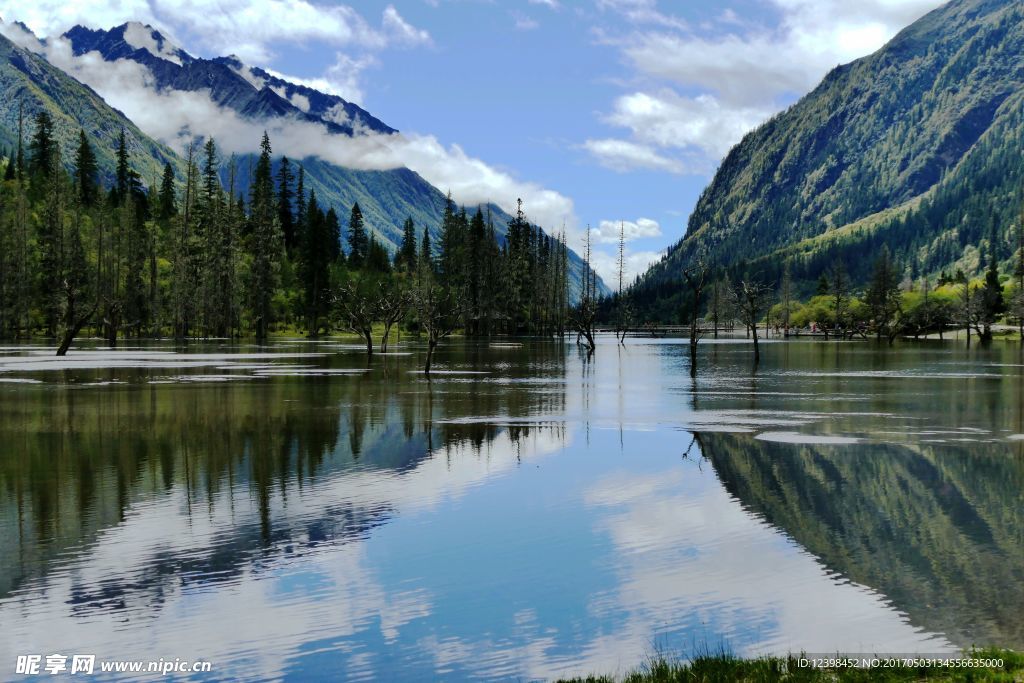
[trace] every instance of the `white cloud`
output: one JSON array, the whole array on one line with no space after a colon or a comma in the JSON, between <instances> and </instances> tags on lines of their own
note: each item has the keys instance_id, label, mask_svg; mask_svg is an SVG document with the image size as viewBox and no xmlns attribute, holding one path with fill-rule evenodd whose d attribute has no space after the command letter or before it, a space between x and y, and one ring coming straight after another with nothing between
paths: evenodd
<instances>
[{"instance_id":1,"label":"white cloud","mask_svg":"<svg viewBox=\"0 0 1024 683\"><path fill-rule=\"evenodd\" d=\"M621 231L624 241L629 242L638 239L656 237L661 236L662 232L658 222L648 218L639 218L635 221L624 221L602 220L597 228L591 231L599 243L614 244L619 243Z\"/></svg>"},{"instance_id":2,"label":"white cloud","mask_svg":"<svg viewBox=\"0 0 1024 683\"><path fill-rule=\"evenodd\" d=\"M366 54L356 57L340 52L335 54L335 62L327 68L322 76L311 78L303 78L285 74L269 69L264 70L279 78L329 94L336 95L352 103L360 104L364 102L364 92L361 85L362 75L367 68L379 66L379 61L374 55Z\"/></svg>"},{"instance_id":3,"label":"white cloud","mask_svg":"<svg viewBox=\"0 0 1024 683\"><path fill-rule=\"evenodd\" d=\"M539 23L529 16L517 11L514 11L509 13L514 21L514 25L517 30L532 30L539 27Z\"/></svg>"},{"instance_id":4,"label":"white cloud","mask_svg":"<svg viewBox=\"0 0 1024 683\"><path fill-rule=\"evenodd\" d=\"M211 99L209 91L156 91L151 74L143 65L127 60L108 62L95 52L75 57L67 41L59 38L48 41L44 54L55 65L93 88L112 106L123 112L147 134L177 149L182 149L196 136L213 136L223 153L256 153L263 131L267 131L277 153L283 153L293 158L318 157L347 168L366 170L384 170L406 167L418 173L435 187L451 191L457 202L469 205L493 201L507 210L513 209L516 198L523 198L532 220L546 227L561 226L564 222L574 229L576 222L572 200L557 192L518 178L469 155L458 145L445 146L433 136L413 133L385 135L364 131L353 137L329 134L323 124L284 118L256 121L242 117L232 110L220 107ZM21 32L10 24L3 24L2 31L12 34ZM45 49L35 43L35 50Z\"/></svg>"},{"instance_id":5,"label":"white cloud","mask_svg":"<svg viewBox=\"0 0 1024 683\"><path fill-rule=\"evenodd\" d=\"M613 170L622 172L640 169L649 169L665 171L672 173L682 173L685 169L683 163L659 153L650 146L625 140L611 138L586 140L582 147L595 156L602 165Z\"/></svg>"},{"instance_id":6,"label":"white cloud","mask_svg":"<svg viewBox=\"0 0 1024 683\"><path fill-rule=\"evenodd\" d=\"M181 60L175 52L175 47L164 42L160 43L153 37L153 30L137 22L129 22L124 34L124 38L127 43L137 49L145 49L153 55L181 66Z\"/></svg>"},{"instance_id":7,"label":"white cloud","mask_svg":"<svg viewBox=\"0 0 1024 683\"><path fill-rule=\"evenodd\" d=\"M657 8L657 0L598 0L597 5L600 10L614 12L620 15L633 24L642 25L652 25L681 30L685 30L689 27L686 22L676 17L662 13Z\"/></svg>"},{"instance_id":8,"label":"white cloud","mask_svg":"<svg viewBox=\"0 0 1024 683\"><path fill-rule=\"evenodd\" d=\"M545 6L551 9L556 10L560 8L560 3L556 0L528 0L529 4Z\"/></svg>"},{"instance_id":9,"label":"white cloud","mask_svg":"<svg viewBox=\"0 0 1024 683\"><path fill-rule=\"evenodd\" d=\"M741 21L733 10L726 8L717 28L713 22L696 32L679 22L664 21L653 0L599 0L599 7L624 17L632 27L614 38L601 31L601 41L617 48L639 77L653 84L617 98L605 122L630 130L629 139L589 141L584 146L604 165L620 170L651 168L677 173L690 169L695 157L682 161L674 150L696 151L706 164L716 162L749 130L816 85L829 69L875 51L907 24L941 4L941 0L869 0L855 4L842 0L770 0L782 17L775 26L753 26ZM720 33L722 23L729 25L729 33ZM685 96L673 88L685 89Z\"/></svg>"},{"instance_id":10,"label":"white cloud","mask_svg":"<svg viewBox=\"0 0 1024 683\"><path fill-rule=\"evenodd\" d=\"M850 3L843 0L771 0L783 16L778 26L757 28L741 33L698 35L688 32L657 31L630 35L616 41L624 56L642 73L715 93L730 104L777 104L779 96L788 93L801 94L815 85L829 69L877 50L901 28L941 2L937 0L875 0L864 3Z\"/></svg>"},{"instance_id":11,"label":"white cloud","mask_svg":"<svg viewBox=\"0 0 1024 683\"><path fill-rule=\"evenodd\" d=\"M682 97L670 89L664 88L652 93L638 92L619 97L615 102L613 112L606 117L608 122L630 129L635 139L662 148L698 148L710 157L719 158L752 127L765 120L771 113L770 109L760 107L724 106L714 95L704 94L693 97Z\"/></svg>"},{"instance_id":12,"label":"white cloud","mask_svg":"<svg viewBox=\"0 0 1024 683\"><path fill-rule=\"evenodd\" d=\"M640 251L632 252L627 249L624 267L624 281L627 287L641 274L647 270L649 266L658 260L664 255L664 251ZM617 289L618 283L618 255L594 250L591 257L591 266L609 287L613 290Z\"/></svg>"},{"instance_id":13,"label":"white cloud","mask_svg":"<svg viewBox=\"0 0 1024 683\"><path fill-rule=\"evenodd\" d=\"M431 44L429 33L408 23L391 4L383 10L379 27L374 27L354 9L346 5L322 5L303 0L263 0L257 3L237 0L117 0L110 2L99 0L37 0L29 4L21 0L0 0L0 16L23 21L39 35L47 37L58 35L76 23L106 28L129 21L140 21L152 24L167 33L186 32L215 54L233 53L248 61L264 62L269 59L275 43L319 41L332 45L378 50L387 47L411 47Z\"/></svg>"}]
</instances>

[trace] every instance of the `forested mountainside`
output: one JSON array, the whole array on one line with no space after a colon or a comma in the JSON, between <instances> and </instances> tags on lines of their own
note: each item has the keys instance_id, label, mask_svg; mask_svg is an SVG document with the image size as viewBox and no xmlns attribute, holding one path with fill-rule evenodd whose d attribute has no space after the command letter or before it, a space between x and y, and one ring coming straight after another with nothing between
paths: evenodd
<instances>
[{"instance_id":1,"label":"forested mountainside","mask_svg":"<svg viewBox=\"0 0 1024 683\"><path fill-rule=\"evenodd\" d=\"M98 168L102 179L108 182L114 178L116 161L114 153L120 132L124 129L129 150L135 162L136 170L147 184L161 176L165 163L170 162L181 172L180 159L172 150L150 138L120 112L112 108L94 91L50 64L46 60L0 36L0 145L6 151L16 149L20 116L23 139L29 139L35 115L42 110L48 112L53 120L55 138L65 161L69 163L78 144L80 130L84 129L95 143Z\"/></svg>"},{"instance_id":2,"label":"forested mountainside","mask_svg":"<svg viewBox=\"0 0 1024 683\"><path fill-rule=\"evenodd\" d=\"M187 91L208 90L214 102L253 120L281 117L321 124L334 134L352 136L367 132L386 135L398 132L364 109L333 94L324 93L304 85L293 83L262 69L244 64L237 57L197 58L169 42L159 31L140 23L128 23L105 31L76 26L64 34L76 55L95 51L108 61L127 59L140 63L151 72L156 89ZM445 205L444 188L436 188L418 174L406 168L376 171L346 168L317 157L291 160L304 165L306 189L315 192L322 206L334 207L340 215L358 202L369 229L388 250L394 252L401 245L403 223L410 216L416 224L428 226L436 242L439 238ZM237 160L239 188L246 190L249 185L249 170L255 166L256 155L246 155ZM499 238L503 239L512 216L493 204L483 209L491 211ZM579 290L583 271L583 262L573 250L569 258L574 292ZM598 277L599 294L610 292ZM222 182L228 182L227 166L221 168Z\"/></svg>"},{"instance_id":3,"label":"forested mountainside","mask_svg":"<svg viewBox=\"0 0 1024 683\"><path fill-rule=\"evenodd\" d=\"M650 314L667 318L680 306L682 271L699 260L775 284L788 262L798 287L808 291L821 273L839 259L858 285L867 281L875 252L886 243L900 267L910 278L961 267L968 275L981 271L989 254L1002 263L1016 251L1015 227L1021 212L1024 124L1024 5L1010 0L954 0L910 25L876 53L832 70L815 90L752 132L730 151L691 214L684 237L643 276L634 290L635 300Z\"/></svg>"}]
</instances>

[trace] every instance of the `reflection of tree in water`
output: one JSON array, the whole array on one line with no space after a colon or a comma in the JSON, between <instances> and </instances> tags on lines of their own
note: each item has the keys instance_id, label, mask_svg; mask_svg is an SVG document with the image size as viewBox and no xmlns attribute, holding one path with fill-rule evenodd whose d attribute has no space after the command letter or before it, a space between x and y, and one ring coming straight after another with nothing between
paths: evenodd
<instances>
[{"instance_id":1,"label":"reflection of tree in water","mask_svg":"<svg viewBox=\"0 0 1024 683\"><path fill-rule=\"evenodd\" d=\"M831 446L764 442L740 435L709 433L697 437L703 455L709 459L723 485L746 508L782 530L833 569L855 582L880 590L919 627L943 633L960 646L995 644L1016 648L1024 646L1024 509L1019 502L1024 485L1024 463L1012 447L986 443L983 448L932 444L912 446L886 445Z\"/></svg>"},{"instance_id":2,"label":"reflection of tree in water","mask_svg":"<svg viewBox=\"0 0 1024 683\"><path fill-rule=\"evenodd\" d=\"M225 582L284 555L294 556L323 545L362 539L395 513L388 501L372 505L350 502L343 491L314 514L299 519L284 508L293 501L301 503L305 488L327 480L344 485L346 474L383 469L401 475L417 468L430 454L459 449L480 455L499 434L521 440L537 430L529 426L501 427L502 419L561 414L565 407L562 390L535 392L536 384L498 385L484 378L421 381L418 376L391 367L387 377L382 372L330 377L280 378L194 385L175 384L53 390L25 393L15 407L4 405L0 425L0 598L6 597L30 580L89 550L100 532L121 523L132 506L178 495L184 499L181 515L214 517L229 506L232 523L209 538L207 547L161 551L139 564L130 576L122 574L74 589L70 605L76 613L160 604L165 591L194 582ZM234 505L251 497L259 516L235 519Z\"/></svg>"}]
</instances>

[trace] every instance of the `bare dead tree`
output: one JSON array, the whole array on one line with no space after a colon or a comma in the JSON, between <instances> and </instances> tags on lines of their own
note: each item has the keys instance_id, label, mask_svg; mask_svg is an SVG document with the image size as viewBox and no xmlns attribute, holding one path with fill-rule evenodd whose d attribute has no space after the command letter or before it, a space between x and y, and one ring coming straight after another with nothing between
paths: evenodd
<instances>
[{"instance_id":1,"label":"bare dead tree","mask_svg":"<svg viewBox=\"0 0 1024 683\"><path fill-rule=\"evenodd\" d=\"M420 278L415 294L414 300L419 323L427 334L428 347L425 361L424 372L429 380L433 356L440 340L450 335L456 328L459 317L453 294L450 290L439 285L430 274Z\"/></svg>"},{"instance_id":2,"label":"bare dead tree","mask_svg":"<svg viewBox=\"0 0 1024 683\"><path fill-rule=\"evenodd\" d=\"M368 282L362 281L348 281L334 297L334 304L342 326L361 337L365 341L367 354L372 358L373 350L372 326L378 317L379 308L378 303L379 289Z\"/></svg>"},{"instance_id":3,"label":"bare dead tree","mask_svg":"<svg viewBox=\"0 0 1024 683\"><path fill-rule=\"evenodd\" d=\"M377 317L383 322L384 330L381 340L380 349L381 353L387 353L390 333L392 327L401 321L407 314L413 302L413 293L399 283L389 286L386 282L381 282L379 297L377 301Z\"/></svg>"},{"instance_id":4,"label":"bare dead tree","mask_svg":"<svg viewBox=\"0 0 1024 683\"><path fill-rule=\"evenodd\" d=\"M580 302L573 309L570 313L570 320L573 326L577 331L577 344L581 336L585 338L588 355L593 353L596 347L594 335L594 326L597 314L596 287L596 275L590 267L591 257L591 233L589 225L586 232L584 248L583 285Z\"/></svg>"},{"instance_id":5,"label":"bare dead tree","mask_svg":"<svg viewBox=\"0 0 1024 683\"><path fill-rule=\"evenodd\" d=\"M763 316L771 300L772 291L769 286L750 280L741 280L733 290L733 298L735 305L735 309L741 320L751 332L754 346L754 361L756 366L760 359L759 343L757 327L760 320Z\"/></svg>"},{"instance_id":6,"label":"bare dead tree","mask_svg":"<svg viewBox=\"0 0 1024 683\"><path fill-rule=\"evenodd\" d=\"M704 291L707 285L710 269L702 259L683 272L684 278L691 296L691 304L689 314L689 338L690 376L695 378L697 370L697 347L700 339L703 335L704 331L699 324L702 299Z\"/></svg>"}]
</instances>

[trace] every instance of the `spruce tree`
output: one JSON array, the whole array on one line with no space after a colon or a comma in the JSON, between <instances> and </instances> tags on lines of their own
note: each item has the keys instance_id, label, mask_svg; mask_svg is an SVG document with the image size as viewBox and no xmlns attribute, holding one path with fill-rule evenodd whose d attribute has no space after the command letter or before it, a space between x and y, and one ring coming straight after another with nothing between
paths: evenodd
<instances>
[{"instance_id":1,"label":"spruce tree","mask_svg":"<svg viewBox=\"0 0 1024 683\"><path fill-rule=\"evenodd\" d=\"M65 197L64 190L65 181L61 167L59 150L55 147L49 147L41 137L33 142L42 142L42 146L33 146L33 167L34 181L40 183L43 196L43 203L37 239L40 251L39 274L39 307L43 312L46 335L52 337L56 336L60 314L61 286L64 265L63 253ZM45 171L38 168L37 154L47 155L51 168Z\"/></svg>"},{"instance_id":2,"label":"spruce tree","mask_svg":"<svg viewBox=\"0 0 1024 683\"><path fill-rule=\"evenodd\" d=\"M411 216L406 219L403 225L403 235L401 244L396 256L396 266L403 272L409 273L415 270L417 255L415 229L415 225Z\"/></svg>"},{"instance_id":3,"label":"spruce tree","mask_svg":"<svg viewBox=\"0 0 1024 683\"><path fill-rule=\"evenodd\" d=\"M168 162L164 166L162 179L160 187L158 203L158 217L165 220L169 219L177 213L175 183L175 176L173 166Z\"/></svg>"},{"instance_id":4,"label":"spruce tree","mask_svg":"<svg viewBox=\"0 0 1024 683\"><path fill-rule=\"evenodd\" d=\"M294 225L301 229L305 224L307 219L306 212L307 200L304 185L304 168L300 163L298 171L295 195L295 220Z\"/></svg>"},{"instance_id":5,"label":"spruce tree","mask_svg":"<svg viewBox=\"0 0 1024 683\"><path fill-rule=\"evenodd\" d=\"M430 237L428 228L424 226L423 236L420 243L419 266L418 270L422 270L426 272L432 273L434 269L434 264Z\"/></svg>"},{"instance_id":6,"label":"spruce tree","mask_svg":"<svg viewBox=\"0 0 1024 683\"><path fill-rule=\"evenodd\" d=\"M82 128L79 135L79 142L75 158L75 182L78 199L83 207L91 207L95 205L97 197L97 167L96 158L85 132Z\"/></svg>"},{"instance_id":7,"label":"spruce tree","mask_svg":"<svg viewBox=\"0 0 1024 683\"><path fill-rule=\"evenodd\" d=\"M327 241L326 247L331 261L336 262L340 261L343 256L341 245L340 220L332 206L327 212L325 216L326 235Z\"/></svg>"},{"instance_id":8,"label":"spruce tree","mask_svg":"<svg viewBox=\"0 0 1024 683\"><path fill-rule=\"evenodd\" d=\"M53 160L57 150L56 142L53 136L53 120L48 112L42 110L35 115L35 129L29 146L30 158L29 172L32 177L48 177L54 169Z\"/></svg>"},{"instance_id":9,"label":"spruce tree","mask_svg":"<svg viewBox=\"0 0 1024 683\"><path fill-rule=\"evenodd\" d=\"M303 306L309 335L314 337L318 336L322 321L326 316L330 299L329 272L331 253L329 242L331 238L326 216L319 208L315 193L311 193L307 209L307 224L301 233L299 270L301 286L303 291Z\"/></svg>"},{"instance_id":10,"label":"spruce tree","mask_svg":"<svg viewBox=\"0 0 1024 683\"><path fill-rule=\"evenodd\" d=\"M257 340L263 341L267 339L273 316L272 303L274 291L276 287L282 242L278 225L271 164L271 147L268 135L264 132L261 144L261 152L255 168L250 193L250 250L252 262L249 283L250 322Z\"/></svg>"},{"instance_id":11,"label":"spruce tree","mask_svg":"<svg viewBox=\"0 0 1024 683\"><path fill-rule=\"evenodd\" d=\"M369 244L366 230L361 210L357 201L352 207L350 216L348 233L349 251L348 262L354 270L361 268L366 258Z\"/></svg>"},{"instance_id":12,"label":"spruce tree","mask_svg":"<svg viewBox=\"0 0 1024 683\"><path fill-rule=\"evenodd\" d=\"M277 198L279 221L286 249L291 253L297 244L296 226L292 206L294 194L292 184L295 179L288 159L285 155L281 161L277 176L278 186Z\"/></svg>"},{"instance_id":13,"label":"spruce tree","mask_svg":"<svg viewBox=\"0 0 1024 683\"><path fill-rule=\"evenodd\" d=\"M130 167L125 130L122 126L120 130L116 155L116 182L114 203L119 206L126 201L129 191L129 173Z\"/></svg>"}]
</instances>

